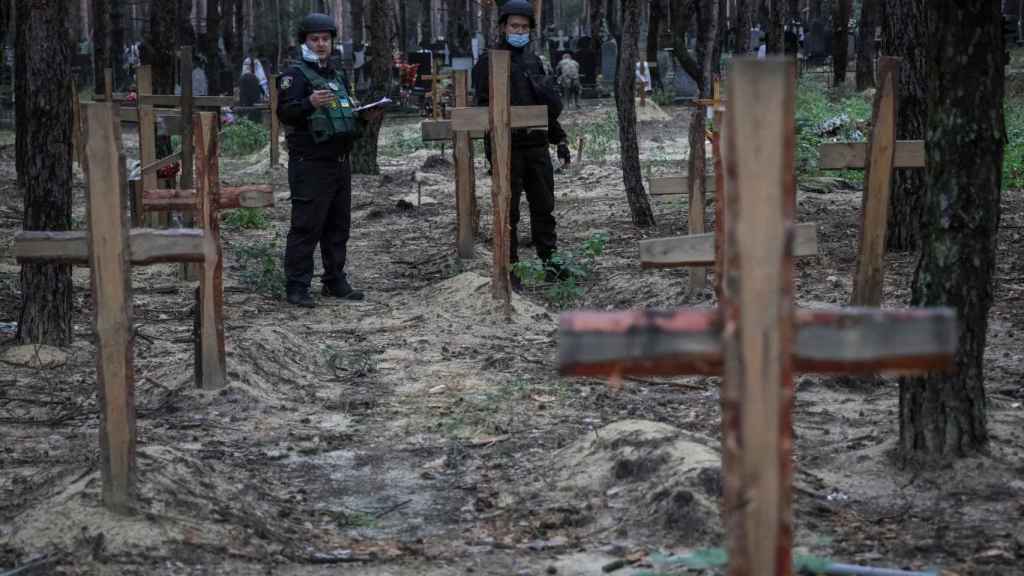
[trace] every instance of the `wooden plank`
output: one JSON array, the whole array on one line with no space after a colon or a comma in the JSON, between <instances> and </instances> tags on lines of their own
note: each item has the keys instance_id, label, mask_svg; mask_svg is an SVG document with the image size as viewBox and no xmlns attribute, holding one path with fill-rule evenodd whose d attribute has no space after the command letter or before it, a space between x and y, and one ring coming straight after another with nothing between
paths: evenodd
<instances>
[{"instance_id":1,"label":"wooden plank","mask_svg":"<svg viewBox=\"0 0 1024 576\"><path fill-rule=\"evenodd\" d=\"M115 103L85 105L83 113L86 119L86 160L89 164L88 199L87 209L89 258L92 269L91 284L95 310L97 381L100 410L100 463L103 482L103 502L108 509L121 513L130 513L133 507L136 480L135 457L136 442L133 367L133 340L128 230L126 184L124 158L121 154L121 133Z\"/></svg>"},{"instance_id":2,"label":"wooden plank","mask_svg":"<svg viewBox=\"0 0 1024 576\"><path fill-rule=\"evenodd\" d=\"M460 108L452 109L451 120L451 129L457 131L480 131L489 129L489 117L487 108L480 107ZM547 128L547 113L546 106L516 106L511 108L511 129L528 128Z\"/></svg>"},{"instance_id":3,"label":"wooden plank","mask_svg":"<svg viewBox=\"0 0 1024 576\"><path fill-rule=\"evenodd\" d=\"M200 228L204 230L205 251L206 256L201 267L197 313L199 324L199 339L195 356L198 363L196 372L197 386L208 389L220 388L226 385L226 371L223 323L223 264L219 231L218 205L219 201L219 163L218 140L216 133L217 113L202 112L195 117L194 130L197 142L197 162L199 182L198 198L201 208L199 212Z\"/></svg>"},{"instance_id":4,"label":"wooden plank","mask_svg":"<svg viewBox=\"0 0 1024 576\"><path fill-rule=\"evenodd\" d=\"M136 266L160 263L201 262L204 258L203 230L191 229L175 229L159 230L142 228L131 230L129 237L129 257L131 265ZM83 231L54 232L50 231L25 231L15 235L13 255L19 262L41 261L62 262L74 265L89 266L89 247L87 233Z\"/></svg>"},{"instance_id":5,"label":"wooden plank","mask_svg":"<svg viewBox=\"0 0 1024 576\"><path fill-rule=\"evenodd\" d=\"M469 132L455 132L453 138L453 152L455 163L456 185L456 213L457 217L456 238L457 252L460 258L471 258L474 254L474 242L473 213L475 189L473 162L473 150ZM469 105L468 96L468 75L466 70L456 70L454 75L456 107L465 107Z\"/></svg>"},{"instance_id":6,"label":"wooden plank","mask_svg":"<svg viewBox=\"0 0 1024 576\"><path fill-rule=\"evenodd\" d=\"M149 165L156 161L156 116L152 105L140 104L138 108L139 120L139 151L140 163L144 166ZM137 90L140 97L152 94L153 90L152 77L152 67L148 65L142 65L136 69ZM133 226L166 227L166 215L155 215L146 216L143 210L133 221ZM156 169L148 170L142 169L141 174L141 182L136 184L136 188L139 193L143 190L153 189L157 187L157 180ZM133 210L140 204L133 203Z\"/></svg>"},{"instance_id":7,"label":"wooden plank","mask_svg":"<svg viewBox=\"0 0 1024 576\"><path fill-rule=\"evenodd\" d=\"M274 198L272 186L266 185L248 185L239 187L225 187L221 188L217 207L219 210L243 208L261 208L274 206ZM176 189L154 189L143 191L143 204L146 211L169 210L176 211L195 210L199 209L198 193L193 189L184 190Z\"/></svg>"},{"instance_id":8,"label":"wooden plank","mask_svg":"<svg viewBox=\"0 0 1024 576\"><path fill-rule=\"evenodd\" d=\"M688 234L697 235L705 233L706 185L706 157L705 138L704 134L696 134L691 130L689 137L690 148L688 162L688 174L691 178L687 178L688 208L687 214ZM702 295L707 281L707 269L698 266L689 268L687 290L689 298L696 298ZM697 116L705 115L705 112L698 110L693 113Z\"/></svg>"},{"instance_id":9,"label":"wooden plank","mask_svg":"<svg viewBox=\"0 0 1024 576\"><path fill-rule=\"evenodd\" d=\"M672 176L654 177L649 179L649 192L651 196L670 195L682 195L688 193L689 186L688 177L680 175ZM715 174L708 174L705 178L705 182L706 190L712 191L716 190L716 178Z\"/></svg>"},{"instance_id":10,"label":"wooden plank","mask_svg":"<svg viewBox=\"0 0 1024 576\"><path fill-rule=\"evenodd\" d=\"M511 316L511 289L509 273L510 242L516 240L510 237L509 216L511 192L511 120L509 83L510 69L510 53L505 50L491 50L489 60L490 64L489 77L489 125L492 142L492 166L493 240L492 296L501 303L506 317ZM453 125L457 126L457 114L461 110L474 111L470 108L453 110Z\"/></svg>"},{"instance_id":11,"label":"wooden plank","mask_svg":"<svg viewBox=\"0 0 1024 576\"><path fill-rule=\"evenodd\" d=\"M111 102L113 98L113 74L111 68L107 67L108 68L104 68L104 97L107 102Z\"/></svg>"},{"instance_id":12,"label":"wooden plank","mask_svg":"<svg viewBox=\"0 0 1024 576\"><path fill-rule=\"evenodd\" d=\"M870 161L865 173L866 188L862 198L862 219L859 237L859 246L850 304L857 306L881 306L887 229L895 149L899 59L884 56L879 59L879 79L881 88L876 92L873 116L874 121L869 141Z\"/></svg>"},{"instance_id":13,"label":"wooden plank","mask_svg":"<svg viewBox=\"0 0 1024 576\"><path fill-rule=\"evenodd\" d=\"M270 163L273 168L280 164L280 122L277 113L279 95L277 85L278 75L272 75L269 82L270 92L270 105L271 115L270 138Z\"/></svg>"},{"instance_id":14,"label":"wooden plank","mask_svg":"<svg viewBox=\"0 0 1024 576\"><path fill-rule=\"evenodd\" d=\"M715 264L717 260L716 240L718 233L717 232L694 235L643 240L638 243L642 268L670 268L694 266L707 266ZM802 223L794 226L794 236L793 257L817 256L818 251L818 225L814 223Z\"/></svg>"},{"instance_id":15,"label":"wooden plank","mask_svg":"<svg viewBox=\"0 0 1024 576\"><path fill-rule=\"evenodd\" d=\"M724 256L726 263L723 345L724 378L722 387L724 504L730 574L791 575L792 522L790 509L792 446L792 268L787 236L793 218L795 174L794 78L790 63L782 59L757 60L747 58L734 60L730 81L729 163L726 168L726 211L730 220Z\"/></svg>"},{"instance_id":16,"label":"wooden plank","mask_svg":"<svg viewBox=\"0 0 1024 576\"><path fill-rule=\"evenodd\" d=\"M822 144L819 148L819 154L818 167L823 170L860 169L866 166L868 154L868 142L836 142ZM896 141L893 165L897 169L922 168L926 167L924 140L919 140Z\"/></svg>"},{"instance_id":17,"label":"wooden plank","mask_svg":"<svg viewBox=\"0 0 1024 576\"><path fill-rule=\"evenodd\" d=\"M610 312L574 312L561 314L559 333L559 371L565 376L606 376L617 374L668 376L683 374L720 374L723 362L720 312L713 309L693 309L676 311L638 310ZM794 350L794 370L805 373L836 374L891 372L905 373L947 369L952 366L957 346L956 313L948 308L904 310L886 310L874 308L830 308L797 311Z\"/></svg>"},{"instance_id":18,"label":"wooden plank","mask_svg":"<svg viewBox=\"0 0 1024 576\"><path fill-rule=\"evenodd\" d=\"M452 139L451 120L425 120L421 122L421 137L424 142L447 141ZM475 140L484 138L486 134L483 130L464 132L469 134L470 138Z\"/></svg>"},{"instance_id":19,"label":"wooden plank","mask_svg":"<svg viewBox=\"0 0 1024 576\"><path fill-rule=\"evenodd\" d=\"M119 117L122 122L140 122L140 111L142 104L138 107L122 107L119 112ZM153 109L151 105L145 105L153 110L154 117L164 119L174 119L180 122L181 114L179 110L157 109Z\"/></svg>"},{"instance_id":20,"label":"wooden plank","mask_svg":"<svg viewBox=\"0 0 1024 576\"><path fill-rule=\"evenodd\" d=\"M181 154L181 169L178 180L180 188L185 189L193 188L194 176L194 137L192 124L194 99L192 80L193 64L193 46L181 46L180 51L180 68L181 90L180 106L182 114ZM200 273L196 266L189 264L182 264L179 270L179 278L186 281L197 281ZM181 218L182 227L193 227L194 221L192 213L182 213Z\"/></svg>"},{"instance_id":21,"label":"wooden plank","mask_svg":"<svg viewBox=\"0 0 1024 576\"><path fill-rule=\"evenodd\" d=\"M144 96L140 95L139 100L140 104L148 104L157 107L161 107L184 108L185 99L177 95L149 94ZM233 106L237 101L234 97L226 96L192 96L192 108L203 108L207 109L228 106ZM184 65L186 61L186 57L184 49L192 50L192 46L184 46L182 56L182 64ZM185 94L184 80L185 76L182 76L182 93ZM191 82L190 78L191 74L189 74L189 82Z\"/></svg>"},{"instance_id":22,"label":"wooden plank","mask_svg":"<svg viewBox=\"0 0 1024 576\"><path fill-rule=\"evenodd\" d=\"M724 290L724 277L726 269L724 254L725 254L726 236L725 231L728 225L725 210L725 184L723 155L725 146L725 125L726 119L725 110L720 106L714 106L714 137L712 142L715 184L714 188L715 200L714 210L715 218L714 230L715 240L715 294L719 302L725 302L728 297ZM720 100L720 80L716 77L714 83L713 96L716 101ZM816 226L815 228L815 245L816 243ZM798 228L797 233L799 239L800 233ZM816 244L813 252L817 252Z\"/></svg>"}]
</instances>

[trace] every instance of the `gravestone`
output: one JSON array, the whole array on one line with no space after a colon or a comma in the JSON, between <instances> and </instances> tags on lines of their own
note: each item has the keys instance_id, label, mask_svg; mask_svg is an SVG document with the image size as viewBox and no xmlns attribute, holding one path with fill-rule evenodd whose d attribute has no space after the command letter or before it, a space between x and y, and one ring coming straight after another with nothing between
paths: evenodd
<instances>
[{"instance_id":1,"label":"gravestone","mask_svg":"<svg viewBox=\"0 0 1024 576\"><path fill-rule=\"evenodd\" d=\"M657 56L657 66L658 74L661 78L662 82L667 82L668 72L674 69L674 64L672 52L670 49L663 49L658 51Z\"/></svg>"},{"instance_id":2,"label":"gravestone","mask_svg":"<svg viewBox=\"0 0 1024 576\"><path fill-rule=\"evenodd\" d=\"M847 56L849 60L855 59L857 51L857 47L856 34L852 31L848 34L847 51Z\"/></svg>"},{"instance_id":3,"label":"gravestone","mask_svg":"<svg viewBox=\"0 0 1024 576\"><path fill-rule=\"evenodd\" d=\"M805 37L805 49L808 58L812 60L819 59L825 56L829 53L826 46L826 34L827 26L824 20L820 19L816 19L811 23L810 28Z\"/></svg>"},{"instance_id":4,"label":"gravestone","mask_svg":"<svg viewBox=\"0 0 1024 576\"><path fill-rule=\"evenodd\" d=\"M688 73L673 60L673 77L672 86L676 100L688 100L698 98L700 93L697 83Z\"/></svg>"},{"instance_id":5,"label":"gravestone","mask_svg":"<svg viewBox=\"0 0 1024 576\"><path fill-rule=\"evenodd\" d=\"M431 52L426 50L421 50L416 52L410 52L407 56L407 63L418 65L414 87L416 90L425 92L430 90L431 86L430 80L423 78L431 74Z\"/></svg>"},{"instance_id":6,"label":"gravestone","mask_svg":"<svg viewBox=\"0 0 1024 576\"><path fill-rule=\"evenodd\" d=\"M617 43L613 38L602 45L601 62L601 75L604 82L608 84L614 83L616 78L616 73L618 54L618 48Z\"/></svg>"},{"instance_id":7,"label":"gravestone","mask_svg":"<svg viewBox=\"0 0 1024 576\"><path fill-rule=\"evenodd\" d=\"M761 45L764 34L761 30L757 29L752 29L750 33L750 49L756 53Z\"/></svg>"},{"instance_id":8,"label":"gravestone","mask_svg":"<svg viewBox=\"0 0 1024 576\"><path fill-rule=\"evenodd\" d=\"M579 44L579 49L575 52L574 59L579 63L580 71L580 81L583 88L582 95L587 98L596 97L595 90L596 82L596 78L598 71L598 63L597 54L590 46L590 38L581 38Z\"/></svg>"}]
</instances>

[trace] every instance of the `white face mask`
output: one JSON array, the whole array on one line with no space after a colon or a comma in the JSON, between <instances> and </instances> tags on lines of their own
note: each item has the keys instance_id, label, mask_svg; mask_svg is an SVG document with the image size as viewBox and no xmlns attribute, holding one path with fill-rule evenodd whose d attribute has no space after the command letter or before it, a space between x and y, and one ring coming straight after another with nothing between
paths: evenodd
<instances>
[{"instance_id":1,"label":"white face mask","mask_svg":"<svg viewBox=\"0 0 1024 576\"><path fill-rule=\"evenodd\" d=\"M303 43L301 47L302 56L303 60L313 63L319 63L320 61L319 57L309 48L307 44Z\"/></svg>"}]
</instances>

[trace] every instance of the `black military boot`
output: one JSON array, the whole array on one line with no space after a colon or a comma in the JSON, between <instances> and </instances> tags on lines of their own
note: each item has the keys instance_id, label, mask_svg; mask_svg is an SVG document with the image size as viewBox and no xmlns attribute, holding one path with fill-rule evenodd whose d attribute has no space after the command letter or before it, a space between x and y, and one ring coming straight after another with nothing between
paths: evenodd
<instances>
[{"instance_id":1,"label":"black military boot","mask_svg":"<svg viewBox=\"0 0 1024 576\"><path fill-rule=\"evenodd\" d=\"M293 305L306 308L314 308L315 304L307 286L296 284L287 286L287 301Z\"/></svg>"},{"instance_id":2,"label":"black military boot","mask_svg":"<svg viewBox=\"0 0 1024 576\"><path fill-rule=\"evenodd\" d=\"M329 283L324 284L322 290L322 296L331 297L355 301L361 301L366 297L362 291L354 289L349 283L346 275L342 275L339 279Z\"/></svg>"}]
</instances>

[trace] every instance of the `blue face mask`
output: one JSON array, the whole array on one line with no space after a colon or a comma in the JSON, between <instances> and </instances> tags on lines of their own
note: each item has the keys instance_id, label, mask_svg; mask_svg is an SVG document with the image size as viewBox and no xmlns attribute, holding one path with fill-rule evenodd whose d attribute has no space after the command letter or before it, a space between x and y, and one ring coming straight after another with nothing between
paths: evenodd
<instances>
[{"instance_id":1,"label":"blue face mask","mask_svg":"<svg viewBox=\"0 0 1024 576\"><path fill-rule=\"evenodd\" d=\"M529 43L530 39L529 33L522 33L518 34L512 33L507 33L507 43L513 47L520 48L525 47Z\"/></svg>"}]
</instances>

